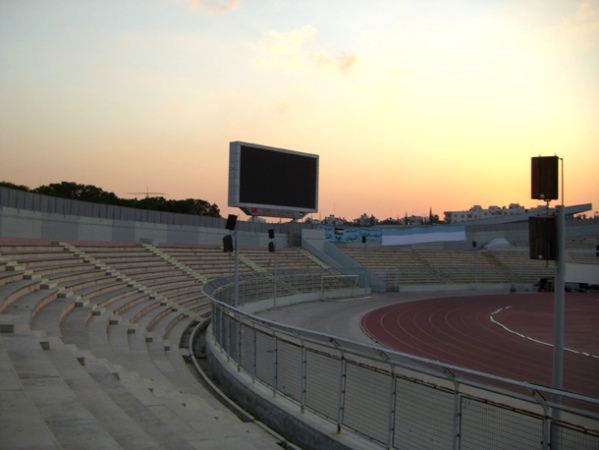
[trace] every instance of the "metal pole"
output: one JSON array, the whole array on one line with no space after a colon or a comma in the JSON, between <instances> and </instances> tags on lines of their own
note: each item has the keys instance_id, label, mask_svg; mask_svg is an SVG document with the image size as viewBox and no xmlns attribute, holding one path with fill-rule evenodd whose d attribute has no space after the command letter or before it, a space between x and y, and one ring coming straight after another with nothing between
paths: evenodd
<instances>
[{"instance_id":1,"label":"metal pole","mask_svg":"<svg viewBox=\"0 0 599 450\"><path fill-rule=\"evenodd\" d=\"M397 384L396 375L393 371L393 368L391 368L391 381L389 397L390 402L389 405L388 426L387 445L388 448L393 448L395 437L396 406L397 402Z\"/></svg>"},{"instance_id":2,"label":"metal pole","mask_svg":"<svg viewBox=\"0 0 599 450\"><path fill-rule=\"evenodd\" d=\"M563 363L564 341L564 318L565 268L565 211L563 206L556 206L557 212L557 268L555 281L554 302L554 339L553 370L552 387L561 390L563 387ZM560 440L559 426L554 422L552 426L551 448L556 450L560 448ZM552 416L555 421L559 421L561 417L561 410L558 408L553 410ZM561 403L561 399L559 395L554 399L557 404Z\"/></svg>"},{"instance_id":3,"label":"metal pole","mask_svg":"<svg viewBox=\"0 0 599 450\"><path fill-rule=\"evenodd\" d=\"M235 250L234 267L234 307L237 308L239 303L239 250L238 233L235 229L233 233L234 237Z\"/></svg>"},{"instance_id":4,"label":"metal pole","mask_svg":"<svg viewBox=\"0 0 599 450\"><path fill-rule=\"evenodd\" d=\"M274 248L275 252L274 259L274 283L273 304L273 309L276 309L277 295L277 275L278 277L277 268L277 246L275 241L274 243Z\"/></svg>"},{"instance_id":5,"label":"metal pole","mask_svg":"<svg viewBox=\"0 0 599 450\"><path fill-rule=\"evenodd\" d=\"M275 397L277 392L278 386L278 340L275 335L274 340L274 347L273 351L274 355L273 368L273 381L272 385L273 393L273 397Z\"/></svg>"},{"instance_id":6,"label":"metal pole","mask_svg":"<svg viewBox=\"0 0 599 450\"><path fill-rule=\"evenodd\" d=\"M366 274L365 285L366 293L369 287L369 280L368 265L368 261L367 242L367 237L365 236L364 240L365 258Z\"/></svg>"},{"instance_id":7,"label":"metal pole","mask_svg":"<svg viewBox=\"0 0 599 450\"><path fill-rule=\"evenodd\" d=\"M557 245L557 258L556 263L557 267L555 280L554 295L554 343L552 388L563 390L563 377L564 331L565 289L565 239L566 235L565 220L564 187L564 162L561 158L562 168L562 206L556 206L557 215L556 219ZM555 450L559 450L561 443L561 435L559 427L555 422L561 420L561 410L554 408L552 416L554 420L551 429L551 448ZM557 404L561 404L561 398L559 395L554 399Z\"/></svg>"},{"instance_id":8,"label":"metal pole","mask_svg":"<svg viewBox=\"0 0 599 450\"><path fill-rule=\"evenodd\" d=\"M304 413L306 403L306 399L307 373L306 368L307 360L306 349L302 341L301 352L301 386L300 390L301 390L300 396L301 412Z\"/></svg>"},{"instance_id":9,"label":"metal pole","mask_svg":"<svg viewBox=\"0 0 599 450\"><path fill-rule=\"evenodd\" d=\"M556 262L557 268L556 272L554 296L554 344L553 367L553 375L552 386L557 389L563 389L563 361L564 339L564 317L565 273L566 269L565 264L565 208L564 204L563 159L562 160L562 206L556 206L557 215L556 219L557 243L557 258Z\"/></svg>"},{"instance_id":10,"label":"metal pole","mask_svg":"<svg viewBox=\"0 0 599 450\"><path fill-rule=\"evenodd\" d=\"M339 391L338 406L337 429L338 435L341 431L341 427L343 423L345 407L346 382L347 372L347 361L343 355L340 362L340 370Z\"/></svg>"}]
</instances>

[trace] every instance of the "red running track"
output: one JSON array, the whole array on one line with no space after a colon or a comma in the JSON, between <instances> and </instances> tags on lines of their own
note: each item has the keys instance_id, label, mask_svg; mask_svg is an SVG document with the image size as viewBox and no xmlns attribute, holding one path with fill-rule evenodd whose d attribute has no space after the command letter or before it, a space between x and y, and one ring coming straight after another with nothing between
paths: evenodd
<instances>
[{"instance_id":1,"label":"red running track","mask_svg":"<svg viewBox=\"0 0 599 450\"><path fill-rule=\"evenodd\" d=\"M417 301L384 307L370 312L362 318L362 328L381 344L399 351L517 380L548 386L552 384L553 350L553 294L528 294L516 294L451 297ZM565 294L564 347L573 351L564 351L564 389L589 395L599 398L599 296L595 294Z\"/></svg>"}]
</instances>

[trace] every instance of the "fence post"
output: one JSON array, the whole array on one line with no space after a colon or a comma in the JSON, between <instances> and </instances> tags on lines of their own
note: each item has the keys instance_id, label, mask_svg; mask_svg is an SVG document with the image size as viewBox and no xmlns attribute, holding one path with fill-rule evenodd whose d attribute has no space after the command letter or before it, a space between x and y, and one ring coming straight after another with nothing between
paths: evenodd
<instances>
[{"instance_id":1,"label":"fence post","mask_svg":"<svg viewBox=\"0 0 599 450\"><path fill-rule=\"evenodd\" d=\"M389 406L388 429L388 440L387 444L388 448L393 448L395 433L395 425L397 393L397 382L396 375L393 370L393 367L391 367L391 371L390 400Z\"/></svg>"},{"instance_id":2,"label":"fence post","mask_svg":"<svg viewBox=\"0 0 599 450\"><path fill-rule=\"evenodd\" d=\"M241 371L242 357L243 354L242 349L242 325L241 321L237 321L236 324L238 330L237 335L237 339L238 343L237 348L238 348L237 361L237 371L239 372Z\"/></svg>"},{"instance_id":3,"label":"fence post","mask_svg":"<svg viewBox=\"0 0 599 450\"><path fill-rule=\"evenodd\" d=\"M252 382L254 383L256 379L257 369L257 331L254 327L253 332L253 353L252 374Z\"/></svg>"},{"instance_id":4,"label":"fence post","mask_svg":"<svg viewBox=\"0 0 599 450\"><path fill-rule=\"evenodd\" d=\"M274 334L273 332L274 343L274 347L273 354L274 352L273 369L273 397L275 397L278 386L278 340Z\"/></svg>"},{"instance_id":5,"label":"fence post","mask_svg":"<svg viewBox=\"0 0 599 450\"><path fill-rule=\"evenodd\" d=\"M458 390L457 383L454 383L456 387L454 397L454 404L453 427L453 450L459 450L461 446L461 417L462 397Z\"/></svg>"},{"instance_id":6,"label":"fence post","mask_svg":"<svg viewBox=\"0 0 599 450\"><path fill-rule=\"evenodd\" d=\"M301 413L304 413L306 401L307 372L307 368L306 349L302 340L301 345L301 393L300 392Z\"/></svg>"},{"instance_id":7,"label":"fence post","mask_svg":"<svg viewBox=\"0 0 599 450\"><path fill-rule=\"evenodd\" d=\"M345 400L346 385L347 369L347 363L343 354L340 361L340 364L339 395L338 413L337 426L337 433L341 433L341 428L343 421L344 416Z\"/></svg>"}]
</instances>

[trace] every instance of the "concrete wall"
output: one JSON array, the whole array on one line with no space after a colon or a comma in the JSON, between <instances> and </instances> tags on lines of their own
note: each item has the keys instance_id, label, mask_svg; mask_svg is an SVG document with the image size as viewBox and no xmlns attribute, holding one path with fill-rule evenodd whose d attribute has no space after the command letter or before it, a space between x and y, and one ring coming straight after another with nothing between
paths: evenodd
<instances>
[{"instance_id":1,"label":"concrete wall","mask_svg":"<svg viewBox=\"0 0 599 450\"><path fill-rule=\"evenodd\" d=\"M225 218L219 218L145 210L109 205L96 204L52 197L0 187L0 238L16 238L78 241L151 242L155 244L172 243L190 245L222 245L222 237L229 232L225 228ZM310 226L302 223L265 223L244 221L242 217L237 220L236 227L241 247L268 246L268 229L274 229L276 242L279 248L290 245L290 240L299 241L301 230Z\"/></svg>"},{"instance_id":2,"label":"concrete wall","mask_svg":"<svg viewBox=\"0 0 599 450\"><path fill-rule=\"evenodd\" d=\"M150 242L155 244L166 243L175 243L191 245L222 245L222 237L229 232L223 228L197 227L145 222L105 219L99 218L37 212L6 207L0 207L0 237L11 238L42 239L77 241ZM248 246L260 245L260 238L253 232L239 232L241 241ZM279 245L286 245L286 238Z\"/></svg>"},{"instance_id":3,"label":"concrete wall","mask_svg":"<svg viewBox=\"0 0 599 450\"><path fill-rule=\"evenodd\" d=\"M44 213L5 207L0 207L0 238L45 239L71 241L144 242L156 244L167 243L198 245L222 246L222 237L230 232L224 228L186 226L180 225L107 219L69 215ZM240 245L244 247L253 247L260 246L267 248L269 240L267 232L259 233L252 231L237 231ZM275 240L279 248L287 247L289 243L287 233L275 232Z\"/></svg>"},{"instance_id":4,"label":"concrete wall","mask_svg":"<svg viewBox=\"0 0 599 450\"><path fill-rule=\"evenodd\" d=\"M576 264L566 263L565 278L565 282L572 283L586 283L590 285L599 285L599 264Z\"/></svg>"}]
</instances>

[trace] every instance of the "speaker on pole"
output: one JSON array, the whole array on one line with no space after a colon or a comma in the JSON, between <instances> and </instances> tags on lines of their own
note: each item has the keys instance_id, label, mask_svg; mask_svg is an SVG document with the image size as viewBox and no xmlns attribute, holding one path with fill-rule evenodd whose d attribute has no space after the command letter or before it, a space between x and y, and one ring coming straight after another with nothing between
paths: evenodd
<instances>
[{"instance_id":1,"label":"speaker on pole","mask_svg":"<svg viewBox=\"0 0 599 450\"><path fill-rule=\"evenodd\" d=\"M557 229L555 216L539 216L529 218L529 244L530 258L540 260L557 260Z\"/></svg>"},{"instance_id":2,"label":"speaker on pole","mask_svg":"<svg viewBox=\"0 0 599 450\"><path fill-rule=\"evenodd\" d=\"M233 244L233 239L231 235L225 235L223 238L223 251L226 252L232 252L234 251Z\"/></svg>"},{"instance_id":3,"label":"speaker on pole","mask_svg":"<svg viewBox=\"0 0 599 450\"><path fill-rule=\"evenodd\" d=\"M545 200L545 201L558 199L558 176L559 172L558 167L558 163L559 157L555 156L547 157L542 157L540 156L531 158L531 198L536 199Z\"/></svg>"},{"instance_id":4,"label":"speaker on pole","mask_svg":"<svg viewBox=\"0 0 599 450\"><path fill-rule=\"evenodd\" d=\"M234 229L235 231L235 227L237 219L237 215L229 214L225 225L225 229L233 231Z\"/></svg>"}]
</instances>

